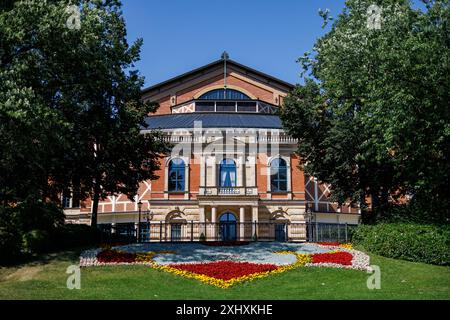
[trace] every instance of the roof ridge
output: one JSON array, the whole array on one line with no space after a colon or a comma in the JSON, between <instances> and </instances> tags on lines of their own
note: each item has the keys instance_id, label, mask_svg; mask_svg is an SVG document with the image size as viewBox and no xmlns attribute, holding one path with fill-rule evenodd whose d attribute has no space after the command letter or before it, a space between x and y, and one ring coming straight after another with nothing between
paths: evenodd
<instances>
[{"instance_id":1,"label":"roof ridge","mask_svg":"<svg viewBox=\"0 0 450 320\"><path fill-rule=\"evenodd\" d=\"M181 74L181 75L176 76L169 79L142 89L142 94L155 89L162 86L178 80L188 76L202 71L214 66L214 65L221 64L225 61L223 59L219 59L210 63ZM295 85L255 69L242 64L235 61L231 59L227 59L227 64L233 64L238 67L245 69L263 77L267 78L273 81L283 85L291 88L295 87Z\"/></svg>"}]
</instances>

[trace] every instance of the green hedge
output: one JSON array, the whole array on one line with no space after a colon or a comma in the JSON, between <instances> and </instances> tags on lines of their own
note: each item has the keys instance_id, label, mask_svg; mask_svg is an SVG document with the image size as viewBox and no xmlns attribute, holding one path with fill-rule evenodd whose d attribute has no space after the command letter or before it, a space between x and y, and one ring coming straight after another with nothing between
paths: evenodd
<instances>
[{"instance_id":1,"label":"green hedge","mask_svg":"<svg viewBox=\"0 0 450 320\"><path fill-rule=\"evenodd\" d=\"M434 225L430 225L410 223L381 223L374 225L359 225L353 232L353 237L352 242L356 245L360 245L370 252L386 257L416 262L421 262L439 265L450 265L450 230L445 227L439 227Z\"/></svg>"},{"instance_id":2,"label":"green hedge","mask_svg":"<svg viewBox=\"0 0 450 320\"><path fill-rule=\"evenodd\" d=\"M71 225L69 224L59 228L52 234L51 238L54 245L53 250L63 250L93 245L97 242L98 235L94 233L91 227L86 225Z\"/></svg>"},{"instance_id":3,"label":"green hedge","mask_svg":"<svg viewBox=\"0 0 450 320\"><path fill-rule=\"evenodd\" d=\"M90 226L82 225L64 225L64 215L61 209L51 204L40 202L33 203L23 203L15 207L3 206L0 205L0 265L19 262L32 255L88 246L95 244L97 239L97 234L92 230Z\"/></svg>"}]
</instances>

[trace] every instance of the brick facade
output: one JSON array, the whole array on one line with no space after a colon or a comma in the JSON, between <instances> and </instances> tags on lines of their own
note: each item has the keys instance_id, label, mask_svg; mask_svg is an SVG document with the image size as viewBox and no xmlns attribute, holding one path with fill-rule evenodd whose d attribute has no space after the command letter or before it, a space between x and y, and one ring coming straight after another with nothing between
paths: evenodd
<instances>
[{"instance_id":1,"label":"brick facade","mask_svg":"<svg viewBox=\"0 0 450 320\"><path fill-rule=\"evenodd\" d=\"M168 192L168 168L169 158L160 158L160 168L156 173L158 179L141 183L136 199L143 203L142 208L143 212L151 212L152 221L169 221L176 212L186 220L199 221L219 221L222 214L230 211L240 222L242 218L248 221L275 221L280 215L290 221L299 223L307 221L306 208L309 204L314 210L316 219L326 222L339 222L358 223L359 209L346 206L339 207L328 200L329 192L326 186L305 175L300 166L300 158L295 154L296 142L288 138L279 140L279 154L274 155L261 152L254 154L236 152L232 157L237 165L233 194L220 194L219 173L220 160L225 156L216 153L211 156L200 153L188 155L184 180L188 188L180 192ZM196 99L204 93L224 86L223 63L219 61L208 66L144 90L143 99L158 102L160 106L156 115L171 115L173 106L178 106ZM227 88L240 91L254 100L269 104L274 108L279 106L293 86L231 61L228 66L227 78ZM137 204L123 195L116 195L99 202L98 224L137 223ZM279 157L285 159L288 167L287 190L280 192L271 192L270 159ZM80 213L89 215L92 203L88 200L81 203ZM173 134L173 130L164 130L169 137ZM253 156L256 163L249 162ZM208 162L208 158L212 158L212 163ZM262 129L255 126L256 131ZM304 240L301 235L298 240Z\"/></svg>"}]
</instances>

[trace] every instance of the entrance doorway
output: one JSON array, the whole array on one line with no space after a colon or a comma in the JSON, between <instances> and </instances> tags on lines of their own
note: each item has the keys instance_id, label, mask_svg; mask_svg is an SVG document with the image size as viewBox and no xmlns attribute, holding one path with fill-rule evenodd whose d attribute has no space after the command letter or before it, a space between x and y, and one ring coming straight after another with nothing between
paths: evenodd
<instances>
[{"instance_id":1,"label":"entrance doorway","mask_svg":"<svg viewBox=\"0 0 450 320\"><path fill-rule=\"evenodd\" d=\"M219 236L222 242L223 241L235 241L237 238L237 220L234 214L230 213L231 212L226 212L220 217Z\"/></svg>"},{"instance_id":2,"label":"entrance doorway","mask_svg":"<svg viewBox=\"0 0 450 320\"><path fill-rule=\"evenodd\" d=\"M285 242L286 240L286 224L282 223L279 223L275 224L275 241L280 242Z\"/></svg>"},{"instance_id":3,"label":"entrance doorway","mask_svg":"<svg viewBox=\"0 0 450 320\"><path fill-rule=\"evenodd\" d=\"M177 241L181 241L181 233L182 225L180 224L172 224L170 225L171 229L171 241L175 242Z\"/></svg>"}]
</instances>

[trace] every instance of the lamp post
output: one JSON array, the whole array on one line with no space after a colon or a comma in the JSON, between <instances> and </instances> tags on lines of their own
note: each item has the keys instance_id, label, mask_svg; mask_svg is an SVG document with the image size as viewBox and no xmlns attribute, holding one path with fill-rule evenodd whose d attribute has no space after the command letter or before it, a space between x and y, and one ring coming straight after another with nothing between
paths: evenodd
<instances>
[{"instance_id":1,"label":"lamp post","mask_svg":"<svg viewBox=\"0 0 450 320\"><path fill-rule=\"evenodd\" d=\"M141 217L141 213L142 203L140 199L138 203L137 202L139 214L138 218L137 235L137 241L139 244L140 240L140 227Z\"/></svg>"}]
</instances>

